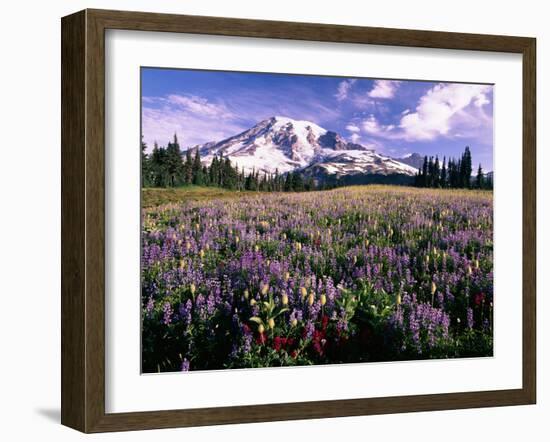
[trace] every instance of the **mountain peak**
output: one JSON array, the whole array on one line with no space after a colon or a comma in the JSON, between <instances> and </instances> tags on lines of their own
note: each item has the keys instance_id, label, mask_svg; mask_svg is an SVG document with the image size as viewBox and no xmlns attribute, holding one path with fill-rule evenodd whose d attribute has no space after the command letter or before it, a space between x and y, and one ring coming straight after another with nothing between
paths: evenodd
<instances>
[{"instance_id":1,"label":"mountain peak","mask_svg":"<svg viewBox=\"0 0 550 442\"><path fill-rule=\"evenodd\" d=\"M279 127L283 127L290 126L298 130L310 130L315 133L319 134L323 134L328 131L317 124L307 120L297 120L287 117L278 115L274 116L270 119L274 124L274 126Z\"/></svg>"},{"instance_id":2,"label":"mountain peak","mask_svg":"<svg viewBox=\"0 0 550 442\"><path fill-rule=\"evenodd\" d=\"M389 158L384 157L361 145L348 142L336 132L330 131L310 121L293 119L285 116L276 115L260 122L246 131L221 141L208 143L197 146L205 163L210 163L215 156L220 155L227 157L240 168L248 172L253 170L268 173L284 173L308 168L314 165L324 164L326 171L340 170L337 163L344 162L346 173L373 173L380 170L385 174L397 173L412 176L416 171L409 166Z\"/></svg>"}]
</instances>

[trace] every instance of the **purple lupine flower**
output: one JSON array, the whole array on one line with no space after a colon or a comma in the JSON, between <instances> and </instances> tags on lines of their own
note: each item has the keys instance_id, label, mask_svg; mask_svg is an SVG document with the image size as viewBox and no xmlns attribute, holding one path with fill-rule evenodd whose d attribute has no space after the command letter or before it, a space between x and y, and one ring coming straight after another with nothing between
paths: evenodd
<instances>
[{"instance_id":1,"label":"purple lupine flower","mask_svg":"<svg viewBox=\"0 0 550 442\"><path fill-rule=\"evenodd\" d=\"M336 326L339 333L343 333L348 331L348 322L345 318L342 318L338 319Z\"/></svg>"},{"instance_id":2,"label":"purple lupine flower","mask_svg":"<svg viewBox=\"0 0 550 442\"><path fill-rule=\"evenodd\" d=\"M186 372L190 370L190 361L186 358L184 358L181 365L181 370L182 372Z\"/></svg>"},{"instance_id":3,"label":"purple lupine flower","mask_svg":"<svg viewBox=\"0 0 550 442\"><path fill-rule=\"evenodd\" d=\"M179 308L179 311L180 317L184 323L184 324L188 325L191 323L192 319L192 302L189 298L186 302L181 304Z\"/></svg>"},{"instance_id":4,"label":"purple lupine flower","mask_svg":"<svg viewBox=\"0 0 550 442\"><path fill-rule=\"evenodd\" d=\"M312 338L315 331L315 327L312 321L310 320L309 319L306 323L305 328L305 337L306 339L310 339Z\"/></svg>"},{"instance_id":5,"label":"purple lupine flower","mask_svg":"<svg viewBox=\"0 0 550 442\"><path fill-rule=\"evenodd\" d=\"M243 344L241 350L244 354L246 354L250 352L251 350L253 338L253 335L250 333L248 333L243 336Z\"/></svg>"},{"instance_id":6,"label":"purple lupine flower","mask_svg":"<svg viewBox=\"0 0 550 442\"><path fill-rule=\"evenodd\" d=\"M302 310L293 309L293 310L289 316L288 324L291 326L294 326L295 320L298 324L299 323L301 322L303 318L303 314Z\"/></svg>"},{"instance_id":7,"label":"purple lupine flower","mask_svg":"<svg viewBox=\"0 0 550 442\"><path fill-rule=\"evenodd\" d=\"M170 324L172 321L173 310L172 306L169 302L165 302L162 309L163 311L163 323L166 325Z\"/></svg>"},{"instance_id":8,"label":"purple lupine flower","mask_svg":"<svg viewBox=\"0 0 550 442\"><path fill-rule=\"evenodd\" d=\"M471 308L467 308L467 325L469 329L472 329L474 325L473 309Z\"/></svg>"},{"instance_id":9,"label":"purple lupine flower","mask_svg":"<svg viewBox=\"0 0 550 442\"><path fill-rule=\"evenodd\" d=\"M146 308L146 313L149 318L151 316L154 309L154 301L152 297L153 296L150 296L147 303Z\"/></svg>"},{"instance_id":10,"label":"purple lupine flower","mask_svg":"<svg viewBox=\"0 0 550 442\"><path fill-rule=\"evenodd\" d=\"M215 296L211 295L207 296L206 305L208 315L213 315L216 309L216 300Z\"/></svg>"},{"instance_id":11,"label":"purple lupine flower","mask_svg":"<svg viewBox=\"0 0 550 442\"><path fill-rule=\"evenodd\" d=\"M321 304L319 301L315 301L308 309L309 317L312 321L316 321L318 318L321 311Z\"/></svg>"}]
</instances>

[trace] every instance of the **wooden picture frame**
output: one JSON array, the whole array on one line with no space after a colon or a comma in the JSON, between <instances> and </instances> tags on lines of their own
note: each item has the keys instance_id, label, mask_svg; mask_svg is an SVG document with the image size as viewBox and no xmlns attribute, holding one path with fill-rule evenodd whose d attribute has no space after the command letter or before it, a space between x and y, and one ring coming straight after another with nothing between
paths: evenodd
<instances>
[{"instance_id":1,"label":"wooden picture frame","mask_svg":"<svg viewBox=\"0 0 550 442\"><path fill-rule=\"evenodd\" d=\"M62 18L62 404L61 419L63 424L84 432L99 432L300 419L530 404L536 401L536 135L536 41L532 38L302 23L99 10L86 10ZM519 389L275 404L109 414L105 412L105 113L105 33L107 29L151 31L298 40L500 52L521 54L523 67L523 336L523 385Z\"/></svg>"}]
</instances>

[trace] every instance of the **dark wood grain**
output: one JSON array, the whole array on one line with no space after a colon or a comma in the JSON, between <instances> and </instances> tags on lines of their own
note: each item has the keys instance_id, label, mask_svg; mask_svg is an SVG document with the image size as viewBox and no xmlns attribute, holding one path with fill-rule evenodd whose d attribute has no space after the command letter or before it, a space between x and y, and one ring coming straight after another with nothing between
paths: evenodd
<instances>
[{"instance_id":1,"label":"dark wood grain","mask_svg":"<svg viewBox=\"0 0 550 442\"><path fill-rule=\"evenodd\" d=\"M524 49L523 54L523 190L523 295L523 387L531 403L536 403L536 245L536 108L536 39L531 39Z\"/></svg>"},{"instance_id":2,"label":"dark wood grain","mask_svg":"<svg viewBox=\"0 0 550 442\"><path fill-rule=\"evenodd\" d=\"M87 59L86 94L87 111L86 118L86 218L86 274L92 276L86 279L86 319L87 323L86 334L87 357L86 364L87 368L86 375L87 400L86 431L90 431L98 425L105 413L105 50L104 27L102 21L94 18L94 14L86 11L87 16L86 29L86 55Z\"/></svg>"},{"instance_id":3,"label":"dark wood grain","mask_svg":"<svg viewBox=\"0 0 550 442\"><path fill-rule=\"evenodd\" d=\"M315 418L528 404L536 401L536 252L536 169L535 40L531 38L502 36L282 22L97 10L86 10L62 19L62 423L84 432L97 432ZM118 29L334 42L519 53L523 55L523 385L520 389L296 403L110 414L105 413L105 146L105 67L104 34L106 29Z\"/></svg>"},{"instance_id":4,"label":"dark wood grain","mask_svg":"<svg viewBox=\"0 0 550 442\"><path fill-rule=\"evenodd\" d=\"M94 18L101 21L106 29L121 29L164 32L180 32L198 34L220 35L314 41L401 46L484 51L515 52L521 53L530 40L529 38L492 35L443 32L400 29L291 22L182 15L102 10L88 10Z\"/></svg>"},{"instance_id":5,"label":"dark wood grain","mask_svg":"<svg viewBox=\"0 0 550 442\"><path fill-rule=\"evenodd\" d=\"M84 375L86 367L85 362L85 269L85 200L84 187L85 165L85 132L86 128L85 115L85 53L83 49L85 38L85 12L79 12L63 19L62 34L62 124L61 189L62 193L61 206L62 259L61 266L62 291L61 316L62 320L61 339L61 353L62 395L61 420L63 424L83 430L85 426L85 408L86 404Z\"/></svg>"}]
</instances>

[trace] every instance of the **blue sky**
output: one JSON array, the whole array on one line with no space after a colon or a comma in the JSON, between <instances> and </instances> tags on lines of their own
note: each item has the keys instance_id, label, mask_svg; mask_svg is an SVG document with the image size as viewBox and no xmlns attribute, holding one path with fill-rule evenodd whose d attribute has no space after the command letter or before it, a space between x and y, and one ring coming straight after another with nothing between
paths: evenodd
<instances>
[{"instance_id":1,"label":"blue sky","mask_svg":"<svg viewBox=\"0 0 550 442\"><path fill-rule=\"evenodd\" d=\"M423 155L459 156L466 145L470 145L475 169L480 162L485 171L493 169L493 86L485 85L420 81L372 79L278 74L142 68L142 134L150 150L155 141L163 147L176 132L182 148L210 141L218 141L248 129L260 121L275 115L311 121L352 141L374 148L381 153L395 157L417 152Z\"/></svg>"}]
</instances>

